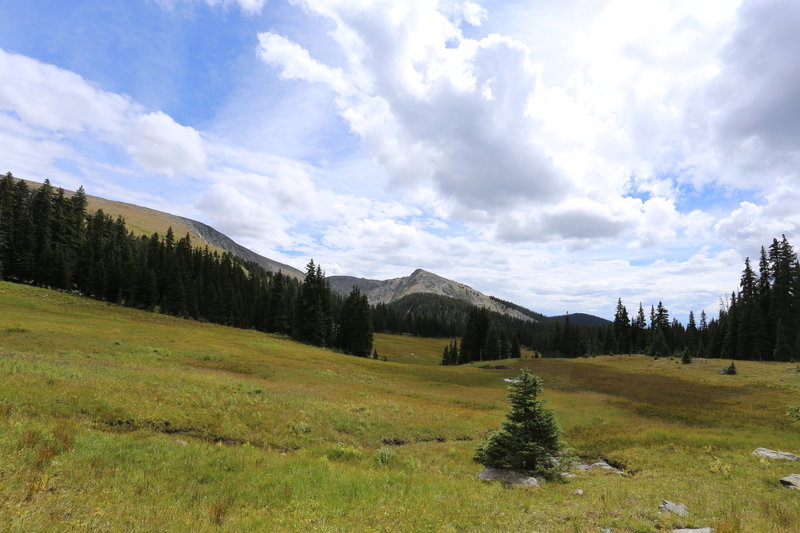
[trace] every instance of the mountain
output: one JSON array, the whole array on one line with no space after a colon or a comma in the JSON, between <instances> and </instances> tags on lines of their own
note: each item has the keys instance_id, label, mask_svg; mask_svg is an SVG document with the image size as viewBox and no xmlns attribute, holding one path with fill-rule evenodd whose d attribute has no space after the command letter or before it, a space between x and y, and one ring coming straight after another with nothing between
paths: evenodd
<instances>
[{"instance_id":1,"label":"mountain","mask_svg":"<svg viewBox=\"0 0 800 533\"><path fill-rule=\"evenodd\" d=\"M194 245L201 247L206 246L219 252L228 252L249 261L253 261L269 271L275 272L280 271L284 274L299 279L304 279L304 273L295 268L260 255L237 243L212 227L195 220L124 202L115 201L87 194L87 212L92 213L98 210L115 217L120 216L124 219L129 230L138 235L150 235L156 232L163 236L171 226L177 239L189 233ZM41 183L24 180L30 188L39 189ZM66 196L71 196L75 192L65 190Z\"/></svg>"},{"instance_id":2,"label":"mountain","mask_svg":"<svg viewBox=\"0 0 800 533\"><path fill-rule=\"evenodd\" d=\"M453 281L421 269L417 269L409 276L381 281L347 276L332 276L328 278L331 288L338 293L345 295L351 291L353 286L358 287L361 292L367 295L369 302L374 305L380 303L388 304L396 301L406 296L419 293L440 295L463 301L478 307L485 307L491 311L528 321L537 321L532 312L520 312L522 308L485 295L464 284Z\"/></svg>"},{"instance_id":3,"label":"mountain","mask_svg":"<svg viewBox=\"0 0 800 533\"><path fill-rule=\"evenodd\" d=\"M585 313L573 313L575 314L560 315L546 318L548 322L564 322L568 319L571 324L576 325L595 327L601 326L604 327L612 324L612 322L606 319Z\"/></svg>"},{"instance_id":4,"label":"mountain","mask_svg":"<svg viewBox=\"0 0 800 533\"><path fill-rule=\"evenodd\" d=\"M212 227L200 222L190 219L182 217L176 217L188 227L191 235L195 235L203 242L231 253L249 261L253 261L267 270L274 272L280 271L285 274L298 279L304 279L304 273L295 268L260 255L234 241L227 236L219 232Z\"/></svg>"}]
</instances>

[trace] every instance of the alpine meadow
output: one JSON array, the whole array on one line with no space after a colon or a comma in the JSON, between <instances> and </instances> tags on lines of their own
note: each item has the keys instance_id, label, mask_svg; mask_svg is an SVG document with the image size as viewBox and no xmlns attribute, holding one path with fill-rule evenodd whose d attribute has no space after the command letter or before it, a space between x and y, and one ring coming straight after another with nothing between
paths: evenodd
<instances>
[{"instance_id":1,"label":"alpine meadow","mask_svg":"<svg viewBox=\"0 0 800 533\"><path fill-rule=\"evenodd\" d=\"M565 0L561 2L482 0L73 0L9 0L0 6L0 530L4 532L259 532L800 533L800 93L800 4L795 0Z\"/></svg>"}]
</instances>

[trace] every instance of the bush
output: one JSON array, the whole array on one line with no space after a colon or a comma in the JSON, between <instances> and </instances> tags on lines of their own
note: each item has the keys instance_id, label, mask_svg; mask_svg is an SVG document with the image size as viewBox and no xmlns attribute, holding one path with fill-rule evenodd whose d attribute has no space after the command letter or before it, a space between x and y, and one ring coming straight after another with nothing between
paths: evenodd
<instances>
[{"instance_id":1,"label":"bush","mask_svg":"<svg viewBox=\"0 0 800 533\"><path fill-rule=\"evenodd\" d=\"M688 364L692 363L692 358L690 354L688 349L684 349L681 360L682 364Z\"/></svg>"},{"instance_id":2,"label":"bush","mask_svg":"<svg viewBox=\"0 0 800 533\"><path fill-rule=\"evenodd\" d=\"M375 456L375 464L378 466L384 466L388 465L392 463L396 460L396 451L390 448L384 447L378 449Z\"/></svg>"},{"instance_id":3,"label":"bush","mask_svg":"<svg viewBox=\"0 0 800 533\"><path fill-rule=\"evenodd\" d=\"M731 363L720 371L720 374L729 375L733 375L737 374L737 370L735 366L733 361L731 361Z\"/></svg>"},{"instance_id":4,"label":"bush","mask_svg":"<svg viewBox=\"0 0 800 533\"><path fill-rule=\"evenodd\" d=\"M361 452L353 447L339 443L327 452L327 458L332 461L343 462L357 462L361 457Z\"/></svg>"},{"instance_id":5,"label":"bush","mask_svg":"<svg viewBox=\"0 0 800 533\"><path fill-rule=\"evenodd\" d=\"M564 444L560 439L561 431L551 410L544 408L545 402L536 399L542 389L541 380L525 368L521 375L508 388L511 407L500 429L492 433L485 442L476 451L474 460L490 468L524 469L549 477L557 473L557 456L564 449Z\"/></svg>"}]
</instances>

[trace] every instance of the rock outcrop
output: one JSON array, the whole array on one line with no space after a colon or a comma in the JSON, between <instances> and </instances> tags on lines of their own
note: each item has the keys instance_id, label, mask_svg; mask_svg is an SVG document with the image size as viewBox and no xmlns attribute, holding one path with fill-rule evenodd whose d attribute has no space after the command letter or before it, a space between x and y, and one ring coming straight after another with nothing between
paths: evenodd
<instances>
[{"instance_id":1,"label":"rock outcrop","mask_svg":"<svg viewBox=\"0 0 800 533\"><path fill-rule=\"evenodd\" d=\"M800 490L800 474L792 474L785 477L780 480L781 484L787 488L795 490Z\"/></svg>"},{"instance_id":2,"label":"rock outcrop","mask_svg":"<svg viewBox=\"0 0 800 533\"><path fill-rule=\"evenodd\" d=\"M787 452L777 451L765 448L757 448L753 453L753 455L761 456L772 459L781 460L786 460L795 461L800 460L800 457L793 454Z\"/></svg>"},{"instance_id":3,"label":"rock outcrop","mask_svg":"<svg viewBox=\"0 0 800 533\"><path fill-rule=\"evenodd\" d=\"M511 484L533 487L539 488L541 486L540 481L531 475L530 472L510 470L501 469L487 468L478 475L480 479L488 481L500 481Z\"/></svg>"},{"instance_id":4,"label":"rock outcrop","mask_svg":"<svg viewBox=\"0 0 800 533\"><path fill-rule=\"evenodd\" d=\"M685 505L681 504L676 504L667 500L662 500L662 502L658 507L663 510L679 516L684 517L688 516L689 512Z\"/></svg>"}]
</instances>

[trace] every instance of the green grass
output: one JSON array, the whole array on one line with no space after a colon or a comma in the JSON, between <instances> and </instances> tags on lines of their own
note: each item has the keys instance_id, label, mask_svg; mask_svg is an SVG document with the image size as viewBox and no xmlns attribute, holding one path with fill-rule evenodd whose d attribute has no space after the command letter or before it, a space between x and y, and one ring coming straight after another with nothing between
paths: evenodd
<instances>
[{"instance_id":1,"label":"green grass","mask_svg":"<svg viewBox=\"0 0 800 533\"><path fill-rule=\"evenodd\" d=\"M680 526L715 527L715 531L796 532L800 521L800 493L781 488L777 479L800 470L800 465L759 459L750 454L758 446L800 452L800 426L784 414L788 406L800 403L800 375L794 365L738 362L736 377L716 374L728 361L696 359L688 366L675 359L622 356L570 360L546 359L500 362L509 369L438 366L446 340L376 335L376 348L389 362L366 360L297 344L286 338L155 315L46 290L0 282L0 523L4 531L499 531L581 532L599 530L654 532ZM479 440L499 425L507 408L503 378L517 375L520 365L530 366L545 382L544 397L555 410L569 444L585 459L606 458L630 472L625 477L594 472L531 490L478 481L479 466L470 459ZM688 519L659 514L661 498L688 505Z\"/></svg>"}]
</instances>

